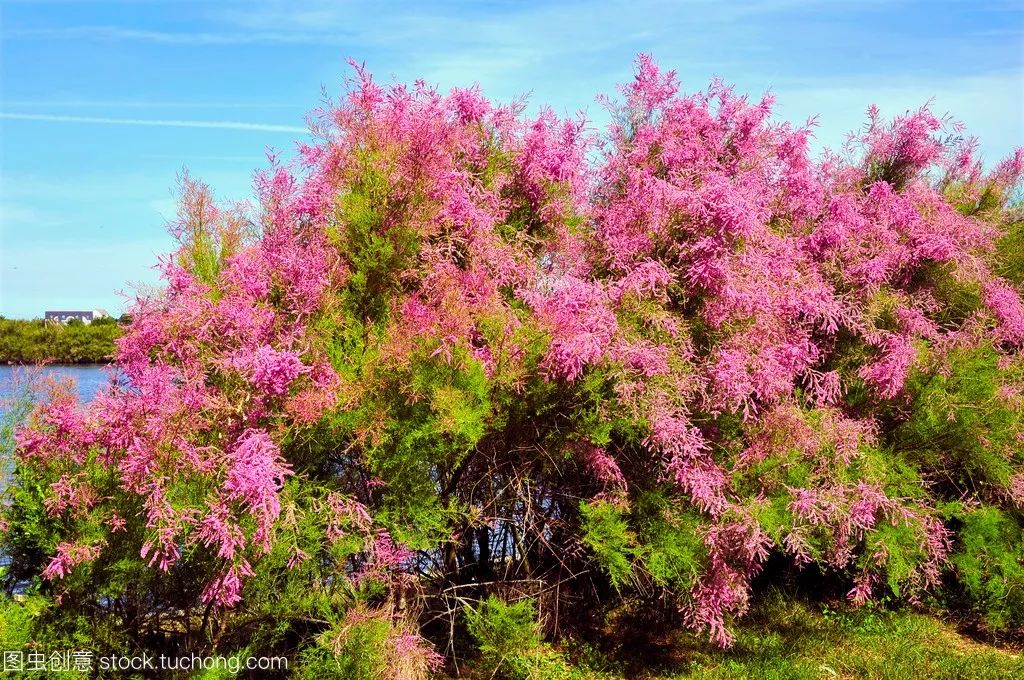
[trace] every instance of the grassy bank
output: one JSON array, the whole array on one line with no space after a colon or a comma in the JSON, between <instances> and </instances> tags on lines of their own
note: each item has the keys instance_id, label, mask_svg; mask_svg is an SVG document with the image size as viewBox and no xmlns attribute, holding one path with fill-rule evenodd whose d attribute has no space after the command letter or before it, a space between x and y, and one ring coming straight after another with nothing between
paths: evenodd
<instances>
[{"instance_id":1,"label":"grassy bank","mask_svg":"<svg viewBox=\"0 0 1024 680\"><path fill-rule=\"evenodd\" d=\"M737 626L735 646L720 651L694 635L678 631L646 637L644 643L626 639L611 647L579 646L557 650L541 644L525 658L511 659L498 668L495 677L540 678L563 678L567 680L608 679L680 680L687 678L706 680L760 679L789 680L877 678L899 680L960 678L967 679L1024 678L1024 660L1019 651L982 643L958 632L954 626L933 616L910 611L890 611L870 606L857 611L836 611L821 605L787 599L772 593L757 604ZM461 677L486 678L495 673L494 664L480 663L484 667L461 668Z\"/></svg>"},{"instance_id":2,"label":"grassy bank","mask_svg":"<svg viewBox=\"0 0 1024 680\"><path fill-rule=\"evenodd\" d=\"M688 661L688 668L660 676L664 678L800 678L993 678L1024 677L1024 663L1018 653L979 643L957 632L954 627L936 618L914 612L890 612L872 609L855 612L838 613L799 603L785 602L780 598L755 610L749 621L740 629L735 647L727 651L709 651L702 645L680 643L679 653Z\"/></svg>"}]
</instances>

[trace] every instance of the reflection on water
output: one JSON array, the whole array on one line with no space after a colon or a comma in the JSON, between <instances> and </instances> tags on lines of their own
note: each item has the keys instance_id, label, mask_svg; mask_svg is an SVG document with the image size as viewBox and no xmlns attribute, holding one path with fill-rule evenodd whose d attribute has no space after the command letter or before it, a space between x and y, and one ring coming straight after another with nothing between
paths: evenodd
<instances>
[{"instance_id":1,"label":"reflection on water","mask_svg":"<svg viewBox=\"0 0 1024 680\"><path fill-rule=\"evenodd\" d=\"M17 388L27 379L48 378L62 380L70 378L75 384L80 401L89 401L110 382L110 370L104 365L63 365L31 366L27 367L0 365L0 411L4 409L4 404L21 391Z\"/></svg>"},{"instance_id":2,"label":"reflection on water","mask_svg":"<svg viewBox=\"0 0 1024 680\"><path fill-rule=\"evenodd\" d=\"M0 431L12 424L5 418L10 400L21 397L24 393L22 387L27 380L34 382L41 379L73 380L80 401L89 401L110 383L112 372L106 365L74 365L16 366L0 365ZM7 447L12 443L5 435L0 440L0 493L4 490L7 484L7 476L11 470L11 461L8 457L11 452ZM0 554L0 567L8 565L10 561L5 555Z\"/></svg>"},{"instance_id":3,"label":"reflection on water","mask_svg":"<svg viewBox=\"0 0 1024 680\"><path fill-rule=\"evenodd\" d=\"M62 365L32 366L28 367L0 365L0 493L6 488L6 479L12 468L9 456L12 452L8 447L13 443L8 437L10 433L9 426L16 424L8 419L8 405L12 399L21 398L24 394L22 388L27 380L34 382L41 379L73 380L80 401L89 401L110 382L111 371L104 365ZM0 566L4 566L9 560L0 553Z\"/></svg>"},{"instance_id":4,"label":"reflection on water","mask_svg":"<svg viewBox=\"0 0 1024 680\"><path fill-rule=\"evenodd\" d=\"M28 379L34 382L40 379L73 380L80 401L89 401L110 382L111 371L104 365L63 365L31 366L27 367L0 365L0 434L12 424L5 416L9 415L8 405L12 399L20 398L24 394L22 387ZM0 439L0 492L6 485L6 476L9 471L7 456L11 453L6 447L11 443L5 434ZM0 555L0 567L5 559Z\"/></svg>"}]
</instances>

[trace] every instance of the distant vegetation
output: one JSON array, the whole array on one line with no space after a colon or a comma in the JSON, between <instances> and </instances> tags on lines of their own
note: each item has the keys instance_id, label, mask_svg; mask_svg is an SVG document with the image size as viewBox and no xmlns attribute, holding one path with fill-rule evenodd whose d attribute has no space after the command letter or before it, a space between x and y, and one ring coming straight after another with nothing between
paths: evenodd
<instances>
[{"instance_id":1,"label":"distant vegetation","mask_svg":"<svg viewBox=\"0 0 1024 680\"><path fill-rule=\"evenodd\" d=\"M90 324L85 324L78 320L71 320L67 325L39 320L14 320L0 317L0 363L36 363L45 362L68 363L105 363L110 361L115 349L115 340L121 333L121 326L118 320L113 318L103 318L95 320Z\"/></svg>"}]
</instances>

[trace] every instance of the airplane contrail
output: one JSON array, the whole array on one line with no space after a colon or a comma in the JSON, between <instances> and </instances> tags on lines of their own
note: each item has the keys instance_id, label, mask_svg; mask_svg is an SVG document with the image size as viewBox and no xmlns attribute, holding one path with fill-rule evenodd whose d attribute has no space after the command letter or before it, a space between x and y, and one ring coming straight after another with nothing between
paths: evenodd
<instances>
[{"instance_id":1,"label":"airplane contrail","mask_svg":"<svg viewBox=\"0 0 1024 680\"><path fill-rule=\"evenodd\" d=\"M149 119L117 118L27 113L0 112L0 119L66 123L100 124L192 128L217 129L226 129L252 131L300 133L309 133L307 128L298 126L232 121L208 121L161 119Z\"/></svg>"}]
</instances>

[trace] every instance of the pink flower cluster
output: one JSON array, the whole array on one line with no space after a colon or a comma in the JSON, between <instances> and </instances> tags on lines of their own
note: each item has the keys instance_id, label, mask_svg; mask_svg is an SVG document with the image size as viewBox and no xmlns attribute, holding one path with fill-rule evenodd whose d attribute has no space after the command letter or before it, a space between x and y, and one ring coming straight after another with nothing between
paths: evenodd
<instances>
[{"instance_id":1,"label":"pink flower cluster","mask_svg":"<svg viewBox=\"0 0 1024 680\"><path fill-rule=\"evenodd\" d=\"M242 353L232 358L232 366L248 378L256 388L270 395L279 396L287 394L290 386L296 378L310 370L308 366L304 365L299 355L291 351L278 351L267 345L258 348L254 354Z\"/></svg>"},{"instance_id":2,"label":"pink flower cluster","mask_svg":"<svg viewBox=\"0 0 1024 680\"><path fill-rule=\"evenodd\" d=\"M43 577L50 580L63 578L73 570L77 565L94 560L100 554L100 545L85 545L62 542L57 546L56 554L42 573Z\"/></svg>"}]
</instances>

